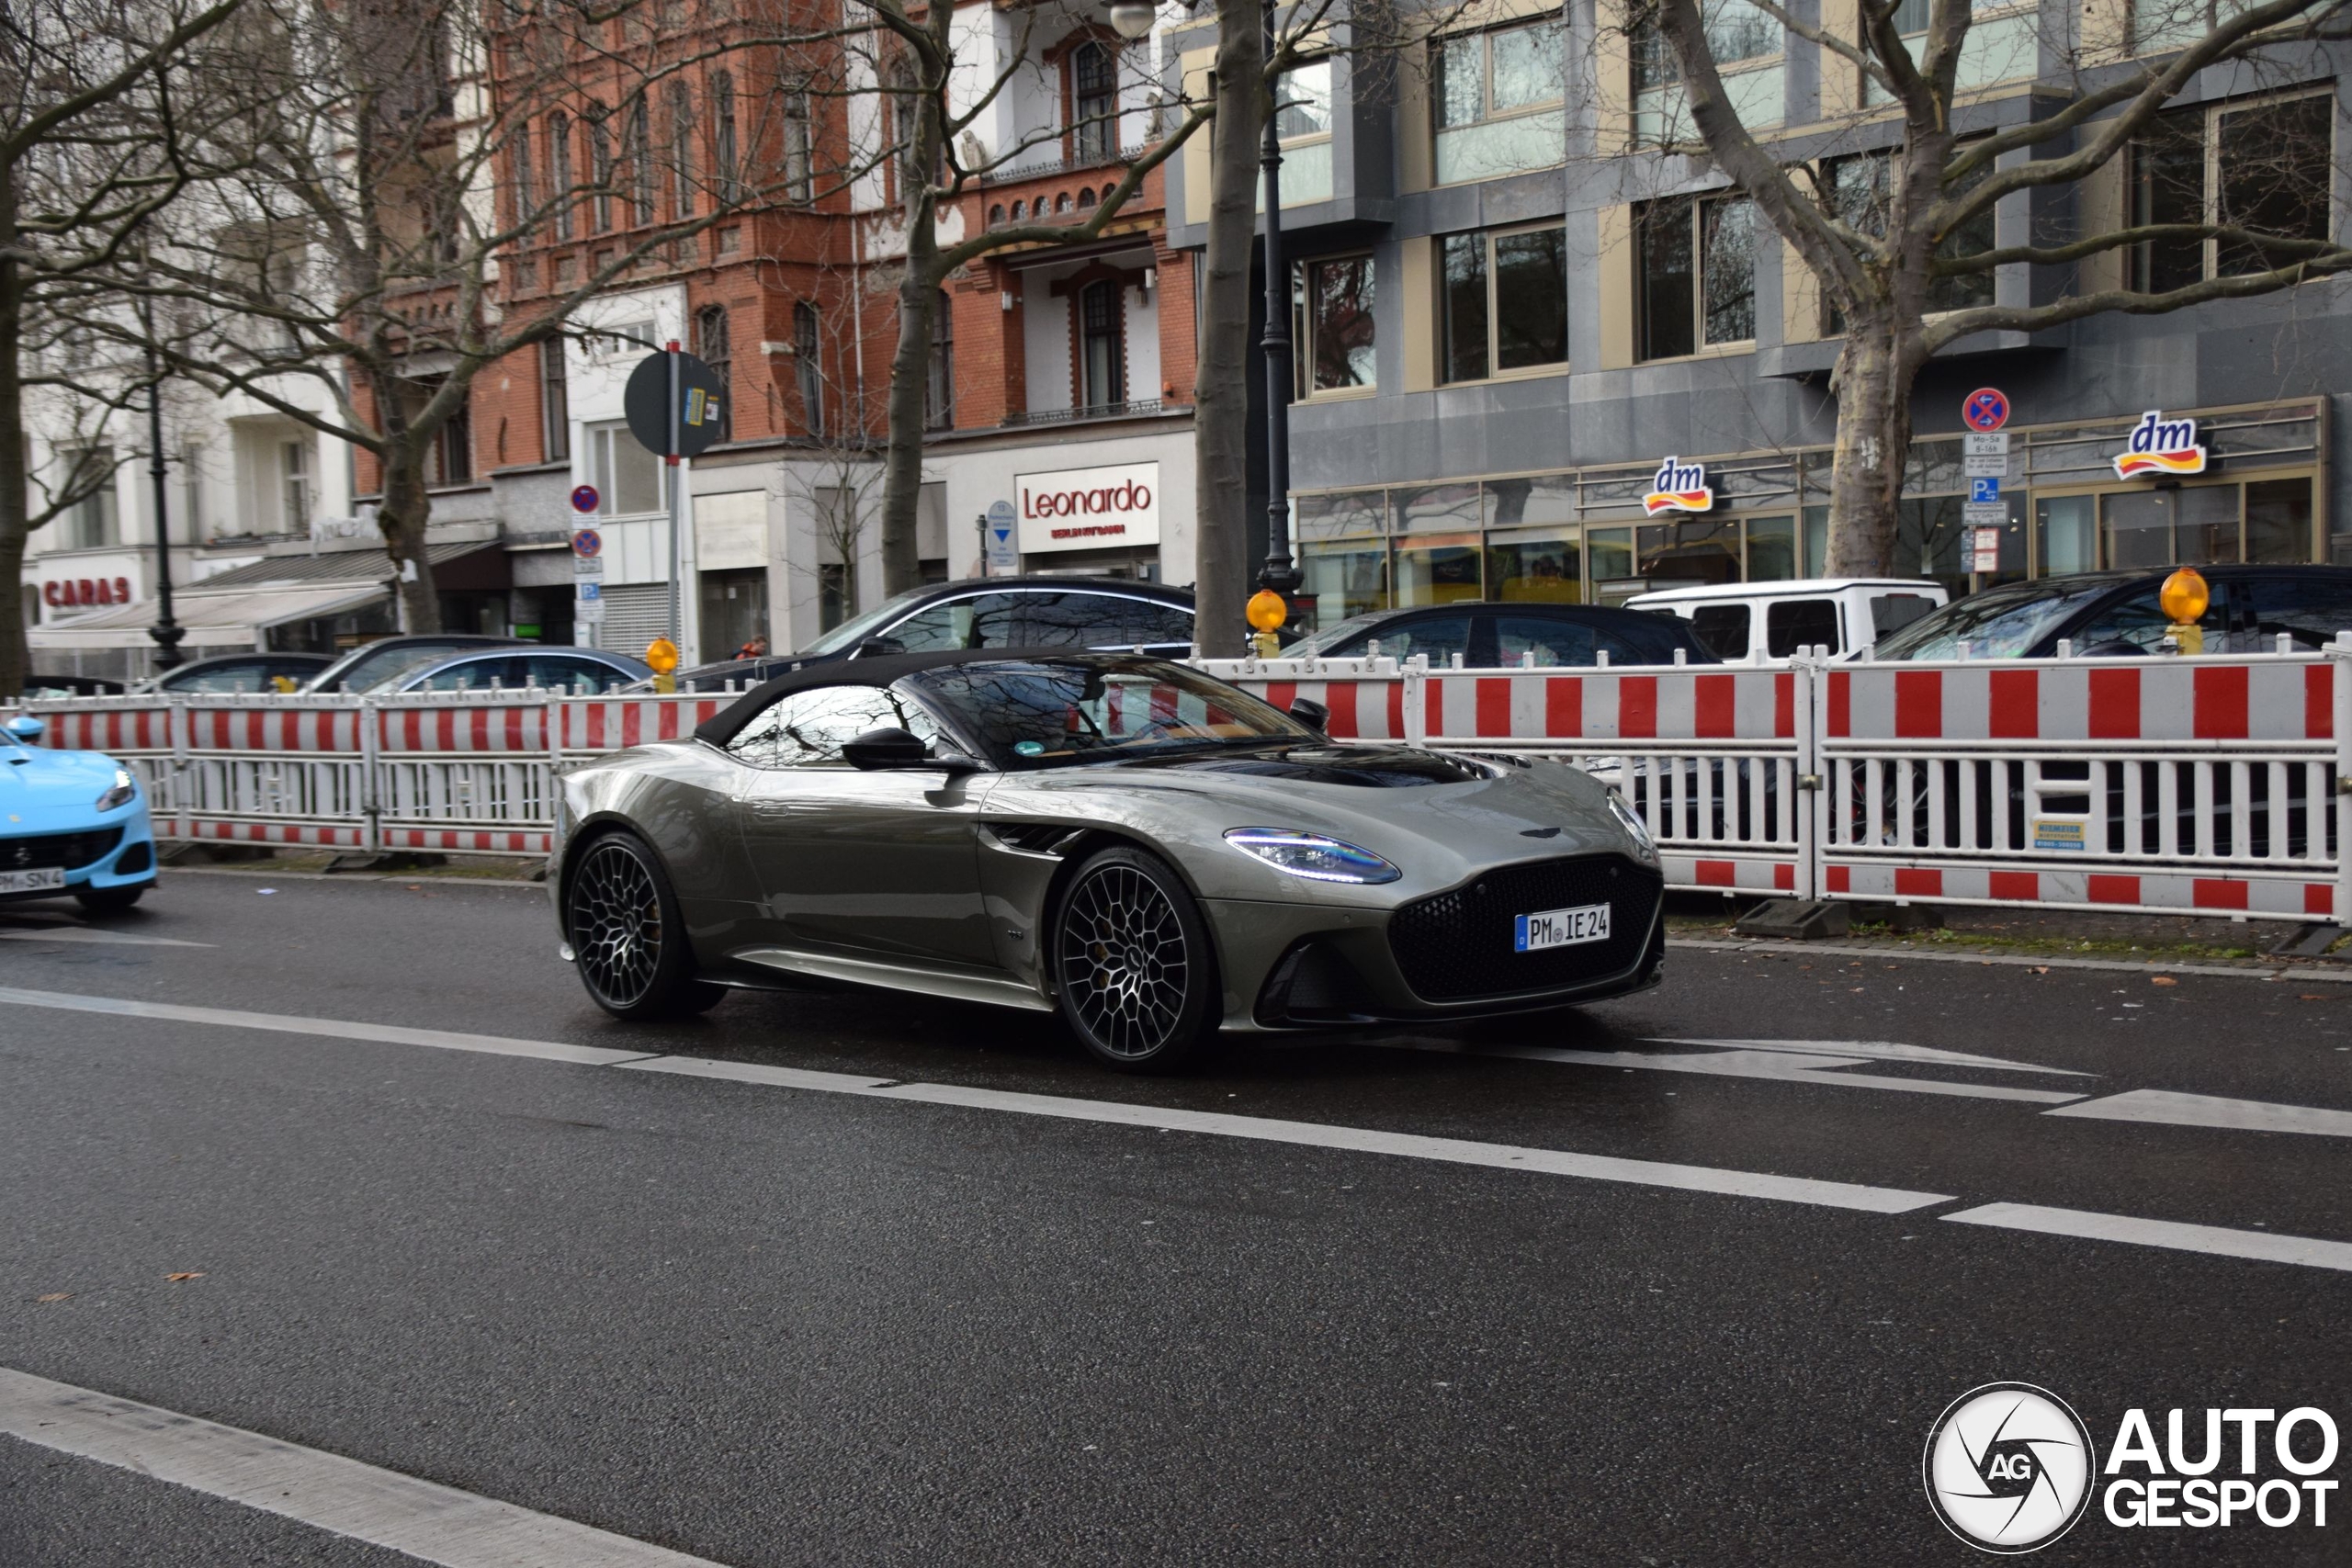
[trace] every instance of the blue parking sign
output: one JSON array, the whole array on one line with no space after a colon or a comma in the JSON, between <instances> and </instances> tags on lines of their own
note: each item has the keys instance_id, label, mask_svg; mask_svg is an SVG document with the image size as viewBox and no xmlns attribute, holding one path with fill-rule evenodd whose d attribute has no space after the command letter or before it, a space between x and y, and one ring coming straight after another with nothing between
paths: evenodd
<instances>
[{"instance_id":1,"label":"blue parking sign","mask_svg":"<svg viewBox=\"0 0 2352 1568\"><path fill-rule=\"evenodd\" d=\"M2000 500L2000 479L1994 477L1980 477L1970 479L1970 502L1974 503L1997 503Z\"/></svg>"}]
</instances>

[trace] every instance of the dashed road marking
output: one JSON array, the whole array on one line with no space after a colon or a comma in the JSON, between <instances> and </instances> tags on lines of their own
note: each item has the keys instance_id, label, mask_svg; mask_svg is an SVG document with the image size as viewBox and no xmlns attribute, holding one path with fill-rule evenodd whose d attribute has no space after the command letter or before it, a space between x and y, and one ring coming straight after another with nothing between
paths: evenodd
<instances>
[{"instance_id":1,"label":"dashed road marking","mask_svg":"<svg viewBox=\"0 0 2352 1568\"><path fill-rule=\"evenodd\" d=\"M1951 1222L2086 1239L2109 1241L2352 1272L2352 1244L2228 1227L2148 1219L2029 1204L1994 1202L1939 1216Z\"/></svg>"},{"instance_id":2,"label":"dashed road marking","mask_svg":"<svg viewBox=\"0 0 2352 1568\"><path fill-rule=\"evenodd\" d=\"M2197 1126L2233 1130L2271 1131L2352 1137L2352 1111L2151 1089L2137 1089L2081 1102L2045 1112L2049 1115Z\"/></svg>"}]
</instances>

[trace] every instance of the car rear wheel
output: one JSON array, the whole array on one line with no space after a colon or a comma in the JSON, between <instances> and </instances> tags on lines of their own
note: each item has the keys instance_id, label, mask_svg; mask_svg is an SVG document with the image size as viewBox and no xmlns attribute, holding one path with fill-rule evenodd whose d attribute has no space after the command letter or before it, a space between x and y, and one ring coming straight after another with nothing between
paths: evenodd
<instances>
[{"instance_id":1,"label":"car rear wheel","mask_svg":"<svg viewBox=\"0 0 2352 1568\"><path fill-rule=\"evenodd\" d=\"M633 834L616 831L598 839L585 851L572 873L566 897L566 928L582 982L594 1001L615 1017L630 1021L684 1016L704 1011L725 997L727 988L695 978L692 954L675 897L653 852Z\"/></svg>"},{"instance_id":2,"label":"car rear wheel","mask_svg":"<svg viewBox=\"0 0 2352 1568\"><path fill-rule=\"evenodd\" d=\"M1219 981L1208 931L1189 891L1167 863L1144 852L1124 847L1104 850L1084 862L1069 880L1056 908L1049 947L1060 1012L1073 1032L1098 1060L1123 1071L1173 1071L1193 1062L1214 1035L1218 1022Z\"/></svg>"}]
</instances>

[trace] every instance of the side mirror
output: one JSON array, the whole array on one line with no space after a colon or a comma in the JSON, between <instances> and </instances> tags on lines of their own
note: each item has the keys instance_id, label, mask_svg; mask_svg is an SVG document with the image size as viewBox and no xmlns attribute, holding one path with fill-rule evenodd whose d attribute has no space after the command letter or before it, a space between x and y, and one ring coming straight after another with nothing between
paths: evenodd
<instances>
[{"instance_id":1,"label":"side mirror","mask_svg":"<svg viewBox=\"0 0 2352 1568\"><path fill-rule=\"evenodd\" d=\"M6 726L7 732L17 739L28 743L38 740L45 732L46 725L43 720L31 715L20 715L9 720Z\"/></svg>"},{"instance_id":2,"label":"side mirror","mask_svg":"<svg viewBox=\"0 0 2352 1568\"><path fill-rule=\"evenodd\" d=\"M1288 710L1289 716L1318 735L1326 734L1330 713L1325 705L1315 700L1302 697L1294 699Z\"/></svg>"},{"instance_id":3,"label":"side mirror","mask_svg":"<svg viewBox=\"0 0 2352 1568\"><path fill-rule=\"evenodd\" d=\"M854 768L869 771L913 769L938 765L930 755L928 746L902 728L888 727L866 731L843 745L842 755Z\"/></svg>"},{"instance_id":4,"label":"side mirror","mask_svg":"<svg viewBox=\"0 0 2352 1568\"><path fill-rule=\"evenodd\" d=\"M849 657L855 658L878 657L902 654L908 651L902 641L894 637L882 637L869 638L861 643Z\"/></svg>"}]
</instances>

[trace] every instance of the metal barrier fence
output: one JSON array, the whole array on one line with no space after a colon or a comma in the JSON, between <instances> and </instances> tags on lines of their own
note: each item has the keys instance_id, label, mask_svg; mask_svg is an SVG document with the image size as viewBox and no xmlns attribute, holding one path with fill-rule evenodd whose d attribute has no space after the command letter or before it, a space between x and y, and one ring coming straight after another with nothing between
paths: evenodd
<instances>
[{"instance_id":1,"label":"metal barrier fence","mask_svg":"<svg viewBox=\"0 0 2352 1568\"><path fill-rule=\"evenodd\" d=\"M1385 660L1203 661L1203 668L1285 707L1301 697L1324 704L1334 740L1509 753L1585 768L1617 786L1657 836L1670 886L1756 894L2197 913L2352 922L2352 869L2341 848L2352 822L2352 633L2322 652L2182 658L1836 664L1809 649L1790 665L1463 670ZM733 700L732 694L605 697L493 691L390 697L204 695L67 699L28 705L51 723L46 744L108 751L141 771L164 838L395 851L544 855L551 840L556 773L567 763L646 740L680 738Z\"/></svg>"}]
</instances>

